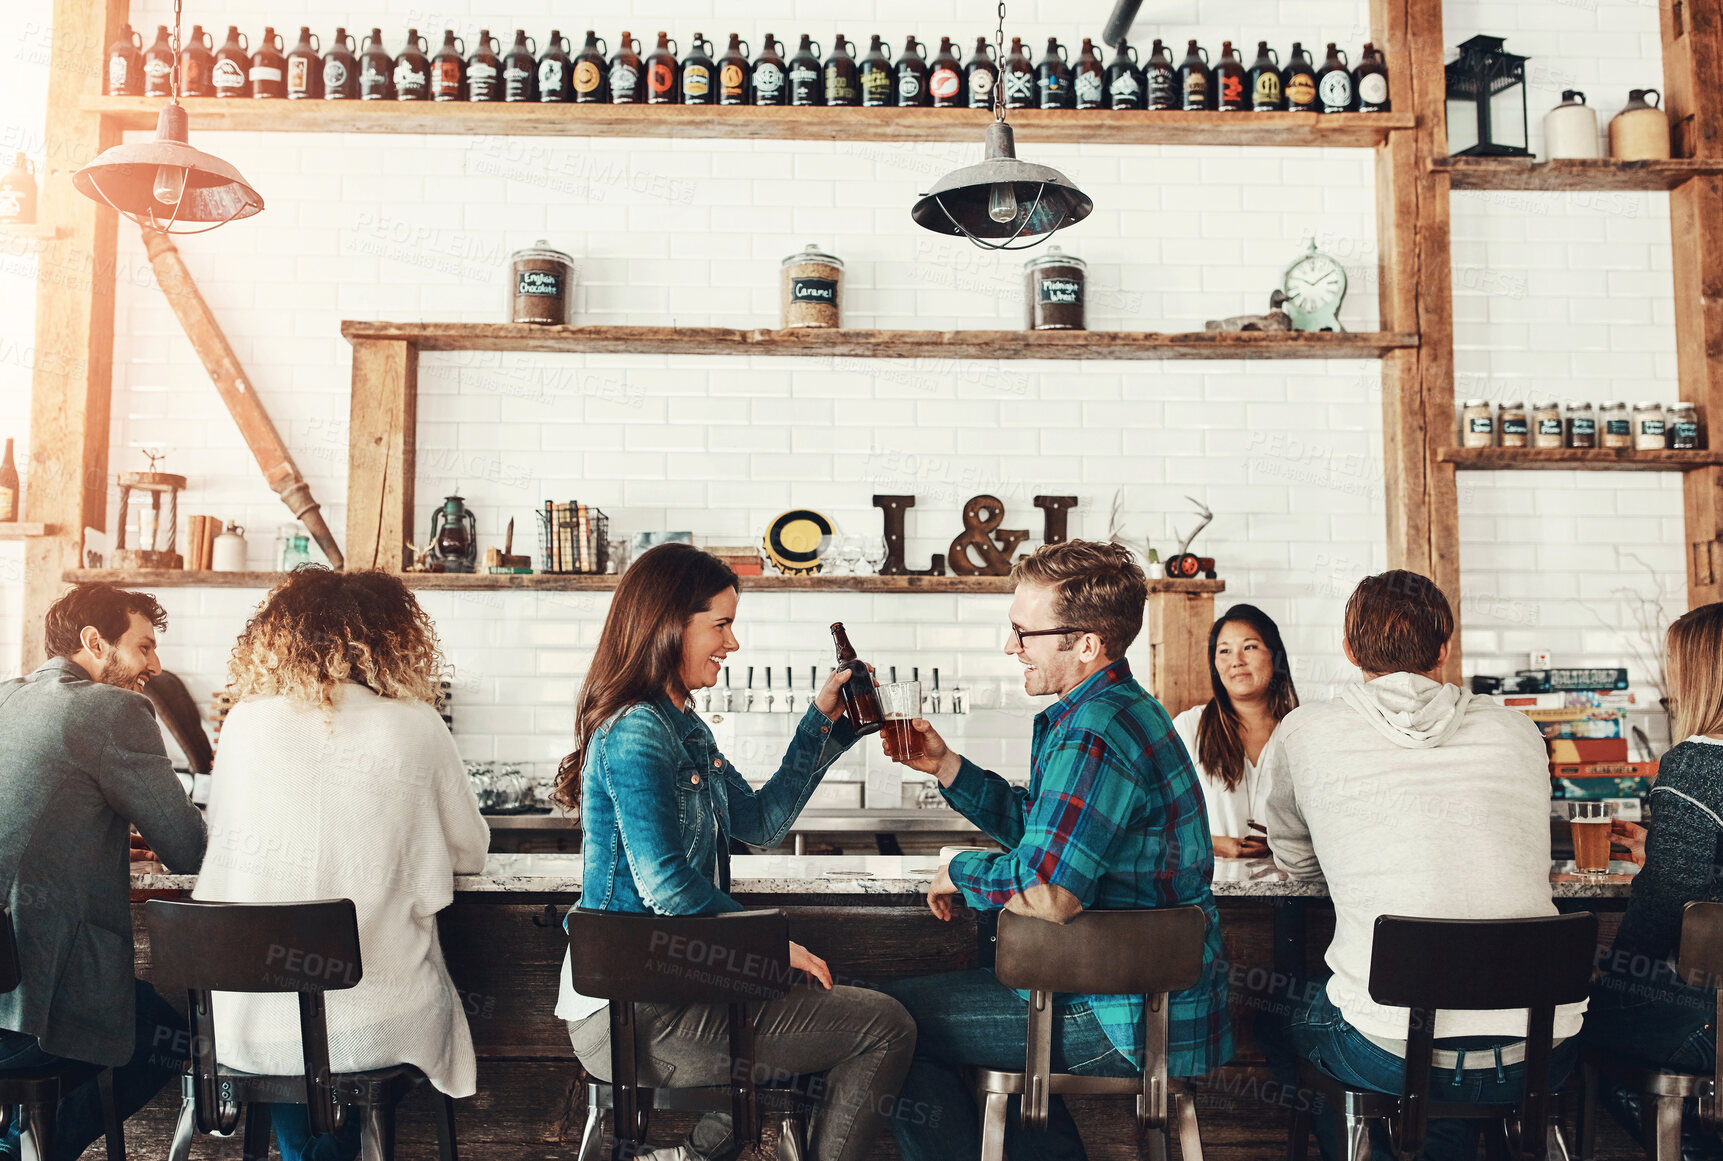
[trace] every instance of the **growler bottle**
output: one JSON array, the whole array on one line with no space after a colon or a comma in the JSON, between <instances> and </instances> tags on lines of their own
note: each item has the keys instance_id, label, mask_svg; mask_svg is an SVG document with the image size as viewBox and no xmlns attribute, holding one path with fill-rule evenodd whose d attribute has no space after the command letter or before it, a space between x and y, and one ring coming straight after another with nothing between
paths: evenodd
<instances>
[{"instance_id":1,"label":"growler bottle","mask_svg":"<svg viewBox=\"0 0 1723 1161\"><path fill-rule=\"evenodd\" d=\"M859 106L861 102L857 63L842 33L836 35L832 53L826 60L823 71L824 103L828 106Z\"/></svg>"},{"instance_id":2,"label":"growler bottle","mask_svg":"<svg viewBox=\"0 0 1723 1161\"><path fill-rule=\"evenodd\" d=\"M1066 61L1066 49L1053 37L1049 37L1046 53L1036 68L1037 105L1043 109L1057 109L1070 107L1071 101L1071 71Z\"/></svg>"},{"instance_id":3,"label":"growler bottle","mask_svg":"<svg viewBox=\"0 0 1723 1161\"><path fill-rule=\"evenodd\" d=\"M941 37L940 49L931 62L928 85L932 106L940 108L963 107L967 105L966 94L963 82L963 67L953 51L950 37Z\"/></svg>"},{"instance_id":4,"label":"growler bottle","mask_svg":"<svg viewBox=\"0 0 1723 1161\"><path fill-rule=\"evenodd\" d=\"M248 39L234 26L230 26L226 41L216 53L210 72L210 78L215 96L222 98L244 97L248 95L248 85L250 62Z\"/></svg>"},{"instance_id":5,"label":"growler bottle","mask_svg":"<svg viewBox=\"0 0 1723 1161\"><path fill-rule=\"evenodd\" d=\"M416 29L409 28L404 49L394 60L393 85L396 101L418 101L431 99L431 64L426 52L429 43L418 34Z\"/></svg>"},{"instance_id":6,"label":"growler bottle","mask_svg":"<svg viewBox=\"0 0 1723 1161\"><path fill-rule=\"evenodd\" d=\"M1251 93L1251 107L1254 112L1283 110L1285 104L1277 55L1268 45L1266 41L1259 41L1259 51L1249 73L1249 81Z\"/></svg>"},{"instance_id":7,"label":"growler bottle","mask_svg":"<svg viewBox=\"0 0 1723 1161\"><path fill-rule=\"evenodd\" d=\"M20 513L20 480L16 469L13 450L14 442L12 438L6 438L3 459L0 459L0 523L8 523L18 521Z\"/></svg>"},{"instance_id":8,"label":"growler bottle","mask_svg":"<svg viewBox=\"0 0 1723 1161\"><path fill-rule=\"evenodd\" d=\"M1214 107L1222 111L1243 111L1248 109L1250 100L1246 87L1246 72L1229 39L1223 42L1222 54L1213 71L1213 83L1215 91Z\"/></svg>"},{"instance_id":9,"label":"growler bottle","mask_svg":"<svg viewBox=\"0 0 1723 1161\"><path fill-rule=\"evenodd\" d=\"M824 103L824 86L822 66L819 57L819 47L805 32L800 39L800 46L790 60L788 67L788 104L795 107L808 107L819 106Z\"/></svg>"},{"instance_id":10,"label":"growler bottle","mask_svg":"<svg viewBox=\"0 0 1723 1161\"><path fill-rule=\"evenodd\" d=\"M1179 69L1179 78L1181 98L1180 108L1185 111L1198 111L1213 108L1213 94L1207 52L1200 47L1194 38L1188 41L1187 55Z\"/></svg>"},{"instance_id":11,"label":"growler bottle","mask_svg":"<svg viewBox=\"0 0 1723 1161\"><path fill-rule=\"evenodd\" d=\"M1153 43L1150 55L1144 67L1145 79L1146 107L1150 110L1177 110L1182 102L1177 74L1170 63L1170 57L1160 39L1156 38Z\"/></svg>"},{"instance_id":12,"label":"growler bottle","mask_svg":"<svg viewBox=\"0 0 1723 1161\"><path fill-rule=\"evenodd\" d=\"M1351 112L1354 94L1351 70L1342 53L1333 41L1327 44L1327 56L1324 64L1316 73L1316 86L1320 112L1326 114Z\"/></svg>"},{"instance_id":13,"label":"growler bottle","mask_svg":"<svg viewBox=\"0 0 1723 1161\"><path fill-rule=\"evenodd\" d=\"M751 69L748 58L749 46L741 40L739 34L732 32L729 36L729 45L724 55L718 62L719 84L718 88L719 104L727 106L747 105Z\"/></svg>"},{"instance_id":14,"label":"growler bottle","mask_svg":"<svg viewBox=\"0 0 1723 1161\"><path fill-rule=\"evenodd\" d=\"M1145 108L1145 95L1142 72L1137 65L1137 54L1122 37L1118 43L1114 59L1108 66L1105 77L1109 106L1116 110L1139 110Z\"/></svg>"},{"instance_id":15,"label":"growler bottle","mask_svg":"<svg viewBox=\"0 0 1723 1161\"><path fill-rule=\"evenodd\" d=\"M440 49L431 61L432 99L441 102L462 101L465 97L466 52L463 40L455 35L452 30L445 30L445 39Z\"/></svg>"},{"instance_id":16,"label":"growler bottle","mask_svg":"<svg viewBox=\"0 0 1723 1161\"><path fill-rule=\"evenodd\" d=\"M536 43L522 29L517 29L514 42L502 61L503 83L503 99L507 102L530 102L537 99L536 84Z\"/></svg>"},{"instance_id":17,"label":"growler bottle","mask_svg":"<svg viewBox=\"0 0 1723 1161\"><path fill-rule=\"evenodd\" d=\"M143 56L143 96L170 96L172 92L172 77L174 66L174 53L167 26L159 24L157 38Z\"/></svg>"},{"instance_id":18,"label":"growler bottle","mask_svg":"<svg viewBox=\"0 0 1723 1161\"><path fill-rule=\"evenodd\" d=\"M1013 37L1010 51L1000 65L1004 89L1005 109L1023 109L1034 108L1036 101L1036 78L1035 71L1023 49L1021 37Z\"/></svg>"},{"instance_id":19,"label":"growler bottle","mask_svg":"<svg viewBox=\"0 0 1723 1161\"><path fill-rule=\"evenodd\" d=\"M677 46L663 30L658 33L657 45L645 59L646 87L646 104L679 104L679 98Z\"/></svg>"},{"instance_id":20,"label":"growler bottle","mask_svg":"<svg viewBox=\"0 0 1723 1161\"><path fill-rule=\"evenodd\" d=\"M0 224L31 224L36 221L37 199L37 186L31 165L25 153L17 151L13 168L0 177Z\"/></svg>"},{"instance_id":21,"label":"growler bottle","mask_svg":"<svg viewBox=\"0 0 1723 1161\"><path fill-rule=\"evenodd\" d=\"M992 110L998 97L999 65L992 59L990 48L984 36L978 36L975 48L969 61L966 65L964 78L969 107Z\"/></svg>"},{"instance_id":22,"label":"growler bottle","mask_svg":"<svg viewBox=\"0 0 1723 1161\"><path fill-rule=\"evenodd\" d=\"M323 56L321 64L321 88L324 99L357 99L359 95L359 65L353 51L354 41L343 27L337 27L331 49Z\"/></svg>"},{"instance_id":23,"label":"growler bottle","mask_svg":"<svg viewBox=\"0 0 1723 1161\"><path fill-rule=\"evenodd\" d=\"M861 104L866 107L887 107L895 105L895 85L892 64L883 52L881 34L872 34L870 48L859 64L859 80L861 95Z\"/></svg>"},{"instance_id":24,"label":"growler bottle","mask_svg":"<svg viewBox=\"0 0 1723 1161\"><path fill-rule=\"evenodd\" d=\"M286 96L290 99L320 99L323 89L321 72L320 41L307 26L302 26L299 40L286 59Z\"/></svg>"},{"instance_id":25,"label":"growler bottle","mask_svg":"<svg viewBox=\"0 0 1723 1161\"><path fill-rule=\"evenodd\" d=\"M194 24L191 35L180 51L179 66L179 91L181 96L194 97L209 97L215 94L212 79L214 61L212 37L203 30L201 25Z\"/></svg>"},{"instance_id":26,"label":"growler bottle","mask_svg":"<svg viewBox=\"0 0 1723 1161\"><path fill-rule=\"evenodd\" d=\"M929 107L932 102L929 84L929 66L924 53L925 47L913 36L909 36L906 41L902 54L896 63L896 99L899 107Z\"/></svg>"},{"instance_id":27,"label":"growler bottle","mask_svg":"<svg viewBox=\"0 0 1723 1161\"><path fill-rule=\"evenodd\" d=\"M1294 42L1281 77L1283 96L1287 110L1298 112L1312 112L1316 110L1317 96L1315 73L1309 54L1302 47L1301 42Z\"/></svg>"},{"instance_id":28,"label":"growler bottle","mask_svg":"<svg viewBox=\"0 0 1723 1161\"><path fill-rule=\"evenodd\" d=\"M1074 107L1078 109L1101 109L1107 107L1107 98L1104 69L1095 51L1091 38L1085 37L1076 62L1071 69L1071 84Z\"/></svg>"},{"instance_id":29,"label":"growler bottle","mask_svg":"<svg viewBox=\"0 0 1723 1161\"><path fill-rule=\"evenodd\" d=\"M690 105L714 105L717 101L715 80L716 66L711 56L713 45L699 32L695 32L689 53L684 56L681 66L681 89L683 103Z\"/></svg>"},{"instance_id":30,"label":"growler bottle","mask_svg":"<svg viewBox=\"0 0 1723 1161\"><path fill-rule=\"evenodd\" d=\"M602 103L608 101L606 78L607 69L606 56L608 47L589 29L583 47L576 58L570 58L566 52L571 43L553 28L545 53L539 58L537 84L540 102Z\"/></svg>"},{"instance_id":31,"label":"growler bottle","mask_svg":"<svg viewBox=\"0 0 1723 1161\"><path fill-rule=\"evenodd\" d=\"M373 28L364 45L360 59L359 84L360 98L364 100L392 100L395 96L392 76L395 62L384 48L380 29ZM327 75L325 81L326 91L329 86Z\"/></svg>"},{"instance_id":32,"label":"growler bottle","mask_svg":"<svg viewBox=\"0 0 1723 1161\"><path fill-rule=\"evenodd\" d=\"M475 48L465 64L465 99L470 102L481 102L499 101L503 99L502 62L498 53L500 45L496 38L492 37L488 29L481 29Z\"/></svg>"},{"instance_id":33,"label":"growler bottle","mask_svg":"<svg viewBox=\"0 0 1723 1161\"><path fill-rule=\"evenodd\" d=\"M771 33L766 32L762 50L752 66L750 83L751 103L762 106L781 106L786 103L787 95L786 73L778 42Z\"/></svg>"},{"instance_id":34,"label":"growler bottle","mask_svg":"<svg viewBox=\"0 0 1723 1161\"><path fill-rule=\"evenodd\" d=\"M144 78L141 36L133 30L129 23L122 23L116 41L108 52L105 91L107 95L142 95Z\"/></svg>"},{"instance_id":35,"label":"growler bottle","mask_svg":"<svg viewBox=\"0 0 1723 1161\"><path fill-rule=\"evenodd\" d=\"M1358 112L1391 112L1388 79L1384 55L1370 42L1366 42L1360 61L1353 73Z\"/></svg>"},{"instance_id":36,"label":"growler bottle","mask_svg":"<svg viewBox=\"0 0 1723 1161\"><path fill-rule=\"evenodd\" d=\"M283 54L284 42L272 27L266 26L259 48L252 56L248 72L249 92L253 98L284 98L286 94L286 60Z\"/></svg>"},{"instance_id":37,"label":"growler bottle","mask_svg":"<svg viewBox=\"0 0 1723 1161\"><path fill-rule=\"evenodd\" d=\"M608 77L611 103L644 103L646 93L641 75L643 67L639 52L639 42L624 29L619 45L618 52L611 58Z\"/></svg>"},{"instance_id":38,"label":"growler bottle","mask_svg":"<svg viewBox=\"0 0 1723 1161\"><path fill-rule=\"evenodd\" d=\"M858 736L879 732L884 727L884 714L872 673L866 664L858 659L843 624L832 623L831 630L835 645L838 668L848 670L849 678L839 688L846 716Z\"/></svg>"}]
</instances>

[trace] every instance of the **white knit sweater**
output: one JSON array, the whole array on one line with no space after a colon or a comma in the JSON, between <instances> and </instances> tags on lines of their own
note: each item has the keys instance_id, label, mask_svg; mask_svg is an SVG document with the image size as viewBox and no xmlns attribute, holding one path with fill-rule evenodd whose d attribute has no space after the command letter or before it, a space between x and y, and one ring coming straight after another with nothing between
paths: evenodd
<instances>
[{"instance_id":1,"label":"white knit sweater","mask_svg":"<svg viewBox=\"0 0 1723 1161\"><path fill-rule=\"evenodd\" d=\"M445 967L437 936L436 914L453 901L453 874L481 871L490 837L449 732L431 705L381 697L360 685L344 686L331 722L320 709L280 697L249 698L234 706L225 721L208 809L210 844L193 898L217 902L282 902L349 897L356 905L364 977L356 987L326 997L332 1069L339 1072L411 1064L423 1070L438 1090L459 1098L476 1092L475 1056L461 1001ZM250 1073L299 1074L303 1069L296 1002L290 995L215 994L218 1056L224 1064Z\"/></svg>"}]
</instances>

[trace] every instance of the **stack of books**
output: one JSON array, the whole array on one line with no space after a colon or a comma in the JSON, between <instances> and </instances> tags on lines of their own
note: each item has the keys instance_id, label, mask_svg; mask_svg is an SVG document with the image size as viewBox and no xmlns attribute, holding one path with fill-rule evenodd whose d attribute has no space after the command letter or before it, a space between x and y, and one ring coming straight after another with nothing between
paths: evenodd
<instances>
[{"instance_id":1,"label":"stack of books","mask_svg":"<svg viewBox=\"0 0 1723 1161\"><path fill-rule=\"evenodd\" d=\"M223 524L218 517L191 514L188 518L188 541L186 551L183 555L185 570L208 571L212 568L214 538L222 532Z\"/></svg>"},{"instance_id":2,"label":"stack of books","mask_svg":"<svg viewBox=\"0 0 1723 1161\"><path fill-rule=\"evenodd\" d=\"M761 576L763 571L758 548L752 545L740 546L708 546L703 550L720 560L739 576Z\"/></svg>"},{"instance_id":3,"label":"stack of books","mask_svg":"<svg viewBox=\"0 0 1723 1161\"><path fill-rule=\"evenodd\" d=\"M600 574L609 571L608 518L602 511L576 501L560 503L546 500L540 519L540 571L548 573L581 574Z\"/></svg>"}]
</instances>

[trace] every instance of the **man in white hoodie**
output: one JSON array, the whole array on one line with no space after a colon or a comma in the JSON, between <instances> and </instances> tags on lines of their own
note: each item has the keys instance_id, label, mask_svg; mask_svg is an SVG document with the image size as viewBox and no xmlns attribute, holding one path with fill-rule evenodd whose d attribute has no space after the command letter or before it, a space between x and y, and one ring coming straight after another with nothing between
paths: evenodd
<instances>
[{"instance_id":1,"label":"man in white hoodie","mask_svg":"<svg viewBox=\"0 0 1723 1161\"><path fill-rule=\"evenodd\" d=\"M1297 1059L1312 1059L1342 1083L1398 1094L1402 1081L1409 1010L1376 1004L1367 991L1375 919L1383 914L1454 919L1526 918L1552 915L1548 811L1550 787L1544 740L1531 719L1440 680L1455 622L1448 602L1432 580L1398 569L1363 580L1346 604L1344 650L1363 675L1332 701L1301 705L1283 720L1263 761L1274 786L1267 810L1267 838L1276 863L1295 879L1326 880L1336 915L1335 933L1324 958L1333 975L1279 1028L1265 1021L1258 1038L1283 1081L1295 1083ZM1432 1091L1449 1100L1519 1099L1526 1015L1522 1010L1440 1014ZM1432 1161L1475 1157L1478 1123L1432 1121L1425 1156ZM1317 1138L1328 1161L1344 1159L1338 1113L1315 1118ZM1559 1041L1579 1033L1584 1004L1558 1008L1554 1032ZM1574 1064L1576 1042L1558 1046L1551 1079L1558 1085ZM1384 1138L1372 1150L1376 1158L1390 1158Z\"/></svg>"}]
</instances>

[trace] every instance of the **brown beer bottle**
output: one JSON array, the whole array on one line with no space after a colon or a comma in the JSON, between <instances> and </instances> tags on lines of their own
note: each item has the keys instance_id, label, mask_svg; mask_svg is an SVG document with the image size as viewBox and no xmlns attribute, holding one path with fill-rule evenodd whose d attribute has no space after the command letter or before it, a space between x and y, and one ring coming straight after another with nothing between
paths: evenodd
<instances>
[{"instance_id":1,"label":"brown beer bottle","mask_svg":"<svg viewBox=\"0 0 1723 1161\"><path fill-rule=\"evenodd\" d=\"M606 83L608 46L589 29L583 47L576 58L568 57L565 46L569 42L553 29L545 51L538 62L538 90L540 103L608 103L608 92Z\"/></svg>"},{"instance_id":2,"label":"brown beer bottle","mask_svg":"<svg viewBox=\"0 0 1723 1161\"><path fill-rule=\"evenodd\" d=\"M1315 112L1317 107L1317 94L1315 74L1309 53L1302 48L1301 42L1294 42L1282 75L1282 87L1286 110L1297 112Z\"/></svg>"},{"instance_id":3,"label":"brown beer bottle","mask_svg":"<svg viewBox=\"0 0 1723 1161\"><path fill-rule=\"evenodd\" d=\"M969 107L992 110L998 97L999 65L993 60L985 36L978 36L974 51L965 68L965 87Z\"/></svg>"},{"instance_id":4,"label":"brown beer bottle","mask_svg":"<svg viewBox=\"0 0 1723 1161\"><path fill-rule=\"evenodd\" d=\"M1066 61L1066 48L1053 37L1049 37L1046 51L1036 70L1037 92L1039 107L1043 109L1059 109L1071 107L1071 71Z\"/></svg>"},{"instance_id":5,"label":"brown beer bottle","mask_svg":"<svg viewBox=\"0 0 1723 1161\"><path fill-rule=\"evenodd\" d=\"M928 86L932 106L939 108L967 107L967 102L963 79L963 67L953 51L950 36L941 37L940 49L931 62Z\"/></svg>"},{"instance_id":6,"label":"brown beer bottle","mask_svg":"<svg viewBox=\"0 0 1723 1161\"><path fill-rule=\"evenodd\" d=\"M188 97L211 97L215 92L211 78L214 63L212 38L198 25L194 24L191 35L181 50L179 59L180 95Z\"/></svg>"},{"instance_id":7,"label":"brown beer bottle","mask_svg":"<svg viewBox=\"0 0 1723 1161\"><path fill-rule=\"evenodd\" d=\"M608 77L611 103L645 103L646 90L642 77L643 63L639 54L639 42L624 29L619 45L619 50L611 59Z\"/></svg>"},{"instance_id":8,"label":"brown beer bottle","mask_svg":"<svg viewBox=\"0 0 1723 1161\"><path fill-rule=\"evenodd\" d=\"M1101 109L1107 107L1104 68L1094 49L1091 38L1085 37L1076 62L1072 67L1072 89L1074 106L1078 109Z\"/></svg>"},{"instance_id":9,"label":"brown beer bottle","mask_svg":"<svg viewBox=\"0 0 1723 1161\"><path fill-rule=\"evenodd\" d=\"M646 84L646 104L674 104L679 102L677 46L664 31L660 31L655 47L645 60Z\"/></svg>"},{"instance_id":10,"label":"brown beer bottle","mask_svg":"<svg viewBox=\"0 0 1723 1161\"><path fill-rule=\"evenodd\" d=\"M321 86L324 99L358 99L360 95L359 77L360 69L358 60L354 53L355 43L353 38L344 27L337 27L331 49L323 56L321 70Z\"/></svg>"},{"instance_id":11,"label":"brown beer bottle","mask_svg":"<svg viewBox=\"0 0 1723 1161\"><path fill-rule=\"evenodd\" d=\"M432 98L441 103L465 100L466 51L463 40L455 35L452 30L445 30L445 40L431 62Z\"/></svg>"},{"instance_id":12,"label":"brown beer bottle","mask_svg":"<svg viewBox=\"0 0 1723 1161\"><path fill-rule=\"evenodd\" d=\"M1353 73L1358 112L1391 112L1387 71L1383 53L1370 42L1366 42L1360 61Z\"/></svg>"},{"instance_id":13,"label":"brown beer bottle","mask_svg":"<svg viewBox=\"0 0 1723 1161\"><path fill-rule=\"evenodd\" d=\"M925 107L931 105L931 94L929 88L929 66L924 54L925 47L913 36L909 36L902 54L896 63L896 99L899 107Z\"/></svg>"},{"instance_id":14,"label":"brown beer bottle","mask_svg":"<svg viewBox=\"0 0 1723 1161\"><path fill-rule=\"evenodd\" d=\"M1280 111L1285 105L1278 59L1266 41L1259 41L1259 51L1249 73L1249 84L1251 92L1251 107L1253 111Z\"/></svg>"},{"instance_id":15,"label":"brown beer bottle","mask_svg":"<svg viewBox=\"0 0 1723 1161\"><path fill-rule=\"evenodd\" d=\"M839 668L850 671L849 679L839 688L847 719L859 736L879 732L884 726L883 710L871 672L866 664L858 659L843 624L839 622L831 625Z\"/></svg>"},{"instance_id":16,"label":"brown beer bottle","mask_svg":"<svg viewBox=\"0 0 1723 1161\"><path fill-rule=\"evenodd\" d=\"M741 39L738 33L732 32L729 36L729 44L723 56L718 62L719 89L718 87L719 105L730 106L747 105L751 72L748 56L751 47Z\"/></svg>"},{"instance_id":17,"label":"brown beer bottle","mask_svg":"<svg viewBox=\"0 0 1723 1161\"><path fill-rule=\"evenodd\" d=\"M1342 53L1333 41L1327 44L1327 56L1324 64L1316 73L1316 85L1320 112L1326 114L1351 112L1354 102L1354 91L1351 70Z\"/></svg>"},{"instance_id":18,"label":"brown beer bottle","mask_svg":"<svg viewBox=\"0 0 1723 1161\"><path fill-rule=\"evenodd\" d=\"M750 90L751 103L760 106L782 106L786 104L788 93L786 79L786 67L777 41L771 32L766 32L763 47L751 69Z\"/></svg>"},{"instance_id":19,"label":"brown beer bottle","mask_svg":"<svg viewBox=\"0 0 1723 1161\"><path fill-rule=\"evenodd\" d=\"M1181 100L1180 108L1185 111L1199 111L1214 108L1212 80L1206 50L1200 48L1196 40L1191 38L1188 43L1187 56L1180 66L1179 73Z\"/></svg>"},{"instance_id":20,"label":"brown beer bottle","mask_svg":"<svg viewBox=\"0 0 1723 1161\"><path fill-rule=\"evenodd\" d=\"M418 101L431 99L431 65L425 51L429 43L418 34L416 29L410 28L401 54L395 59L392 86L397 101Z\"/></svg>"},{"instance_id":21,"label":"brown beer bottle","mask_svg":"<svg viewBox=\"0 0 1723 1161\"><path fill-rule=\"evenodd\" d=\"M227 40L215 55L210 77L215 96L222 98L244 97L248 95L248 85L250 62L247 38L234 26L230 25Z\"/></svg>"},{"instance_id":22,"label":"brown beer bottle","mask_svg":"<svg viewBox=\"0 0 1723 1161\"><path fill-rule=\"evenodd\" d=\"M308 27L302 26L299 41L286 58L286 74L285 87L287 99L320 99L323 91L321 70L320 43Z\"/></svg>"},{"instance_id":23,"label":"brown beer bottle","mask_svg":"<svg viewBox=\"0 0 1723 1161\"><path fill-rule=\"evenodd\" d=\"M1146 96L1142 71L1137 64L1137 54L1122 36L1116 47L1116 53L1106 72L1106 89L1109 107L1116 110L1139 110L1144 108Z\"/></svg>"},{"instance_id":24,"label":"brown beer bottle","mask_svg":"<svg viewBox=\"0 0 1723 1161\"><path fill-rule=\"evenodd\" d=\"M14 440L8 437L5 442L4 457L0 462L0 523L16 522L19 518L20 508L20 482L14 459Z\"/></svg>"},{"instance_id":25,"label":"brown beer bottle","mask_svg":"<svg viewBox=\"0 0 1723 1161\"><path fill-rule=\"evenodd\" d=\"M1156 38L1153 42L1150 54L1144 66L1145 80L1146 106L1149 110L1175 110L1180 108L1182 102L1178 77L1170 62L1170 57L1160 39Z\"/></svg>"},{"instance_id":26,"label":"brown beer bottle","mask_svg":"<svg viewBox=\"0 0 1723 1161\"><path fill-rule=\"evenodd\" d=\"M872 34L870 48L859 64L859 79L861 94L861 104L865 107L890 107L896 104L893 68L882 47L882 38L880 34Z\"/></svg>"},{"instance_id":27,"label":"brown beer bottle","mask_svg":"<svg viewBox=\"0 0 1723 1161\"><path fill-rule=\"evenodd\" d=\"M253 98L284 98L286 94L286 60L283 54L284 42L272 27L266 26L259 48L252 56L248 72L249 92Z\"/></svg>"},{"instance_id":28,"label":"brown beer bottle","mask_svg":"<svg viewBox=\"0 0 1723 1161\"><path fill-rule=\"evenodd\" d=\"M141 36L133 30L129 23L122 23L117 39L108 52L105 91L107 95L143 95L143 61Z\"/></svg>"},{"instance_id":29,"label":"brown beer bottle","mask_svg":"<svg viewBox=\"0 0 1723 1161\"><path fill-rule=\"evenodd\" d=\"M514 43L502 60L503 98L506 102L530 102L537 99L536 82L537 65L536 60L536 45L523 29L517 29Z\"/></svg>"},{"instance_id":30,"label":"brown beer bottle","mask_svg":"<svg viewBox=\"0 0 1723 1161\"><path fill-rule=\"evenodd\" d=\"M788 104L793 107L816 107L824 104L824 86L819 47L805 32L800 39L800 46L790 59L788 69Z\"/></svg>"},{"instance_id":31,"label":"brown beer bottle","mask_svg":"<svg viewBox=\"0 0 1723 1161\"><path fill-rule=\"evenodd\" d=\"M143 96L170 96L172 92L172 76L174 65L174 53L167 26L159 25L156 40L143 55Z\"/></svg>"},{"instance_id":32,"label":"brown beer bottle","mask_svg":"<svg viewBox=\"0 0 1723 1161\"><path fill-rule=\"evenodd\" d=\"M858 65L842 33L835 35L833 51L824 64L824 103L828 106L858 106L861 102L861 93L858 81Z\"/></svg>"},{"instance_id":33,"label":"brown beer bottle","mask_svg":"<svg viewBox=\"0 0 1723 1161\"><path fill-rule=\"evenodd\" d=\"M1216 92L1215 107L1222 111L1244 111L1249 109L1250 103L1246 82L1246 72L1229 39L1223 42L1222 54L1213 71L1213 81Z\"/></svg>"},{"instance_id":34,"label":"brown beer bottle","mask_svg":"<svg viewBox=\"0 0 1723 1161\"><path fill-rule=\"evenodd\" d=\"M1000 66L1004 88L1005 109L1026 109L1034 107L1036 98L1036 84L1035 71L1024 52L1021 37L1013 37L1010 51Z\"/></svg>"},{"instance_id":35,"label":"brown beer bottle","mask_svg":"<svg viewBox=\"0 0 1723 1161\"><path fill-rule=\"evenodd\" d=\"M475 48L465 63L465 99L470 102L490 102L503 100L502 62L498 52L501 44L485 29L481 29Z\"/></svg>"},{"instance_id":36,"label":"brown beer bottle","mask_svg":"<svg viewBox=\"0 0 1723 1161\"><path fill-rule=\"evenodd\" d=\"M394 100L393 74L394 58L384 49L380 29L373 28L363 47L359 62L359 91L361 100ZM326 90L330 87L326 76Z\"/></svg>"},{"instance_id":37,"label":"brown beer bottle","mask_svg":"<svg viewBox=\"0 0 1723 1161\"><path fill-rule=\"evenodd\" d=\"M689 105L707 106L717 104L716 81L717 66L711 56L713 45L701 32L695 32L689 53L681 59L681 85L682 103Z\"/></svg>"}]
</instances>

